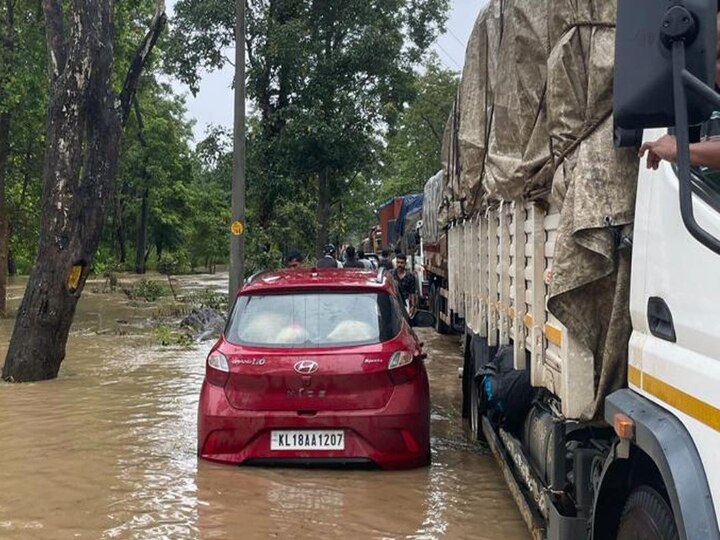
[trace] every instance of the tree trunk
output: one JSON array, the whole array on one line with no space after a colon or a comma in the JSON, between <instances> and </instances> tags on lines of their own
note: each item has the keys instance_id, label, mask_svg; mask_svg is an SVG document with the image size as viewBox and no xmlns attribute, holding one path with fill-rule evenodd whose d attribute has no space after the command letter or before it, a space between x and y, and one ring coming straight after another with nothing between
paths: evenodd
<instances>
[{"instance_id":1,"label":"tree trunk","mask_svg":"<svg viewBox=\"0 0 720 540\"><path fill-rule=\"evenodd\" d=\"M128 182L125 178L120 187L115 194L113 225L114 227L114 240L116 244L119 263L123 265L127 259L127 251L126 247L127 237L125 227L125 215L126 199L128 191Z\"/></svg>"},{"instance_id":2,"label":"tree trunk","mask_svg":"<svg viewBox=\"0 0 720 540\"><path fill-rule=\"evenodd\" d=\"M145 274L146 270L146 261L148 220L149 188L150 180L147 165L147 144L145 136L144 125L142 116L138 100L134 99L134 109L138 125L138 138L143 153L142 160L142 175L143 187L140 218L138 229L136 247L136 274Z\"/></svg>"},{"instance_id":3,"label":"tree trunk","mask_svg":"<svg viewBox=\"0 0 720 540\"><path fill-rule=\"evenodd\" d=\"M0 317L6 317L8 308L6 304L7 294L8 256L9 250L9 233L8 210L6 200L6 180L10 147L10 110L0 112ZM4 61L6 68L0 76L0 101L5 101L12 65L14 60L15 46L14 2L5 1L5 19L2 23L4 27L0 33L0 42L2 46L0 53Z\"/></svg>"},{"instance_id":4,"label":"tree trunk","mask_svg":"<svg viewBox=\"0 0 720 540\"><path fill-rule=\"evenodd\" d=\"M116 236L118 252L118 262L123 265L126 261L127 257L126 248L126 240L125 236L124 225L122 221L122 217L119 215L120 222L119 220L116 226Z\"/></svg>"},{"instance_id":5,"label":"tree trunk","mask_svg":"<svg viewBox=\"0 0 720 540\"><path fill-rule=\"evenodd\" d=\"M10 122L10 118L9 113L2 113L0 116L0 317L5 317L7 314L6 300L7 296L7 277L9 269L8 259L9 245L8 214L7 210L5 181L9 152Z\"/></svg>"},{"instance_id":6,"label":"tree trunk","mask_svg":"<svg viewBox=\"0 0 720 540\"><path fill-rule=\"evenodd\" d=\"M318 257L322 256L323 247L328 243L329 233L330 209L330 184L329 171L325 167L318 176L319 189L318 206L318 226L316 240L316 250Z\"/></svg>"},{"instance_id":7,"label":"tree trunk","mask_svg":"<svg viewBox=\"0 0 720 540\"><path fill-rule=\"evenodd\" d=\"M149 190L146 186L143 192L141 206L140 221L138 229L138 233L136 249L136 274L146 274L147 250L148 208Z\"/></svg>"},{"instance_id":8,"label":"tree trunk","mask_svg":"<svg viewBox=\"0 0 720 540\"><path fill-rule=\"evenodd\" d=\"M151 29L136 53L120 97L120 110L116 109L116 97L112 90L113 50L113 0L86 0L72 3L70 20L73 27L66 36L62 1L58 0L43 0L49 53L49 70L51 81L47 138L43 175L43 202L39 250L19 311L2 373L3 380L16 382L37 381L56 377L65 354L65 347L75 311L100 240L103 225L109 208L113 182L116 174L122 125L127 118L128 106L137 86L141 71L165 21L163 1L158 0L158 10ZM80 276L72 274L74 267L80 267Z\"/></svg>"}]
</instances>

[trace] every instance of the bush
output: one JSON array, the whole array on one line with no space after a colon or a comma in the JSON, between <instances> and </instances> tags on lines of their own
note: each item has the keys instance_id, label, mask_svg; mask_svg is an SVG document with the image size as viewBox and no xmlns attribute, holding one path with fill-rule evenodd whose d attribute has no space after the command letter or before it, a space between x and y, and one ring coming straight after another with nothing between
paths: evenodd
<instances>
[{"instance_id":1,"label":"bush","mask_svg":"<svg viewBox=\"0 0 720 540\"><path fill-rule=\"evenodd\" d=\"M155 335L161 346L166 347L174 346L189 350L194 344L192 337L186 333L182 332L181 333L175 332L169 327L164 325L162 325L154 329Z\"/></svg>"},{"instance_id":2,"label":"bush","mask_svg":"<svg viewBox=\"0 0 720 540\"><path fill-rule=\"evenodd\" d=\"M114 255L101 248L96 254L93 261L91 271L95 274L104 276L108 273L117 273L123 271L123 265L116 259Z\"/></svg>"},{"instance_id":3,"label":"bush","mask_svg":"<svg viewBox=\"0 0 720 540\"><path fill-rule=\"evenodd\" d=\"M16 267L16 271L18 275L27 275L31 272L34 262L31 258L21 255L14 255L14 259Z\"/></svg>"},{"instance_id":4,"label":"bush","mask_svg":"<svg viewBox=\"0 0 720 540\"><path fill-rule=\"evenodd\" d=\"M190 262L187 253L183 251L180 251L176 253L164 253L157 262L157 271L162 274L167 275L176 275L190 272Z\"/></svg>"},{"instance_id":5,"label":"bush","mask_svg":"<svg viewBox=\"0 0 720 540\"><path fill-rule=\"evenodd\" d=\"M145 279L142 279L133 284L131 288L126 293L132 300L142 299L148 302L153 302L165 295L166 291L165 287L161 284L157 282Z\"/></svg>"},{"instance_id":6,"label":"bush","mask_svg":"<svg viewBox=\"0 0 720 540\"><path fill-rule=\"evenodd\" d=\"M216 291L210 288L207 288L202 291L193 293L185 297L184 301L188 304L195 306L206 307L210 308L214 310L224 312L227 308L227 294Z\"/></svg>"}]
</instances>

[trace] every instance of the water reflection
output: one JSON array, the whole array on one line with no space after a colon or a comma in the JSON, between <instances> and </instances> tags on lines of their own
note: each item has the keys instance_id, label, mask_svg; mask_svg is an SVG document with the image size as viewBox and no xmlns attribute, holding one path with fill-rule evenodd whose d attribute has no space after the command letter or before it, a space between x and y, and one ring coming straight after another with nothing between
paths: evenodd
<instances>
[{"instance_id":1,"label":"water reflection","mask_svg":"<svg viewBox=\"0 0 720 540\"><path fill-rule=\"evenodd\" d=\"M92 328L101 313L103 322L122 320L142 326L147 315L142 309L140 315L119 296L89 295L81 301L78 325L90 330L73 333L58 381L18 386L0 384L0 453L4 461L0 471L0 538L9 540L116 539L191 539L316 538L320 537L433 539L440 538L520 539L529 537L491 456L464 442L455 417L458 394L456 339L426 333L433 398L433 465L427 469L400 472L334 471L240 468L198 462L195 456L197 397L209 343L190 351L161 349L149 337L95 335ZM0 321L0 356L4 358L11 327L9 321ZM24 284L15 284L12 295L17 305Z\"/></svg>"}]
</instances>

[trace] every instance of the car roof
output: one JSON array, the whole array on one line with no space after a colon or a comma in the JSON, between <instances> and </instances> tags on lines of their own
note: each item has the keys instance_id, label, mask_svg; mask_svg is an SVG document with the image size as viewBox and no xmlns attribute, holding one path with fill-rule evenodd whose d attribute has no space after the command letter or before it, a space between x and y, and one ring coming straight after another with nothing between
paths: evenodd
<instances>
[{"instance_id":1,"label":"car roof","mask_svg":"<svg viewBox=\"0 0 720 540\"><path fill-rule=\"evenodd\" d=\"M264 292L288 292L294 290L331 290L338 293L344 290L384 291L390 293L394 290L388 272L383 273L383 277L378 280L379 272L361 269L322 269L312 268L310 269L287 269L264 272L257 275L242 287L238 294L252 294Z\"/></svg>"}]
</instances>

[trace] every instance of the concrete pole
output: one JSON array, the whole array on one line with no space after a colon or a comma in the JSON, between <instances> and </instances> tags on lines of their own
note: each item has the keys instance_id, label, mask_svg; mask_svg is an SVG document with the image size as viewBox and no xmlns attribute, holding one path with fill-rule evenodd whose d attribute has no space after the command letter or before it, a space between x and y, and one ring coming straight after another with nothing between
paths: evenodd
<instances>
[{"instance_id":1,"label":"concrete pole","mask_svg":"<svg viewBox=\"0 0 720 540\"><path fill-rule=\"evenodd\" d=\"M236 40L235 64L234 107L234 144L232 190L232 216L230 256L229 289L229 307L231 308L238 289L242 284L244 277L245 234L245 178L246 146L245 123L246 116L245 105L246 92L245 85L245 0L236 0L236 26L235 30Z\"/></svg>"}]
</instances>

